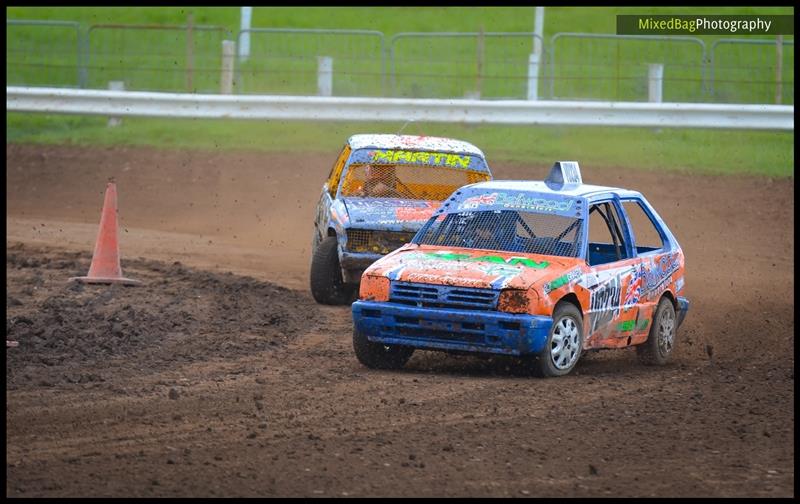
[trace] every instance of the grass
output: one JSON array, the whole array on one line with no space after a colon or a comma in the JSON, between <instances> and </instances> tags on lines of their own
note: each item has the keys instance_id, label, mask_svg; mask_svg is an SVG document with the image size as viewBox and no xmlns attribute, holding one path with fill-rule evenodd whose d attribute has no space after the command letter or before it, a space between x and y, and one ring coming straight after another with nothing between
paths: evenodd
<instances>
[{"instance_id":1,"label":"grass","mask_svg":"<svg viewBox=\"0 0 800 504\"><path fill-rule=\"evenodd\" d=\"M476 38L454 39L406 38L395 43L397 77L392 83L382 79L380 60L368 39L321 37L301 43L296 38L252 35L251 54L264 56L239 66L238 92L259 93L312 94L316 92L316 55L326 53L334 57L334 94L340 96L372 96L458 97L480 90L482 98L524 98L526 81L524 63L532 45L528 37L484 40L481 79L477 79ZM483 148L490 159L549 164L555 159L578 158L583 164L648 169L690 170L704 173L759 174L778 177L793 176L793 132L781 132L627 128L419 124L408 130L465 139ZM555 60L572 64L556 66L553 97L644 101L646 97L646 64L656 61L665 63L664 99L668 101L771 102L775 92L774 84L747 84L754 74L774 76L774 46L732 46L719 53L718 83L713 99L702 89L696 64L696 46L640 43L623 46L600 41L561 38ZM7 113L7 142L146 145L206 149L227 148L269 151L303 151L336 152L346 137L356 132L395 132L401 124L285 121L181 120L126 118L120 128L107 128L106 118ZM124 80L128 89L217 92L218 49L224 33L199 31L194 34L193 73L187 74L186 34L172 31L148 31L146 37L139 32L96 29L90 40L90 57L86 81L89 87L104 88L109 80ZM380 30L388 43L393 35L404 32L532 32L534 7L254 7L252 27ZM76 37L71 29L8 31L7 36L7 83L75 86L82 76L77 72ZM240 7L8 7L6 19L71 20L86 26L100 24L186 24L190 13L195 24L220 26L234 34L239 30ZM617 14L794 14L793 7L580 7L546 7L545 42L558 32L615 33ZM784 51L783 103L793 103L793 48ZM539 96L550 98L549 82L544 80ZM708 48L721 37L699 36Z\"/></svg>"},{"instance_id":2,"label":"grass","mask_svg":"<svg viewBox=\"0 0 800 504\"><path fill-rule=\"evenodd\" d=\"M385 61L380 37L359 35L252 33L250 40L252 58L237 64L239 93L316 93L317 56L333 56L335 94L345 96L458 97L478 93L485 98L525 98L527 94L527 66L533 43L531 36L503 37L406 36L392 40L400 32L532 32L534 7L333 7L255 7L252 22L253 28L300 28L370 30L384 33ZM131 90L214 92L218 91L222 41L239 33L239 7L146 7L140 8L8 7L6 18L73 21L81 24L89 42L83 50L75 28L7 25L7 82L16 85L41 85L105 87L110 80L123 80ZM716 96L704 87L703 49L722 37L699 36L700 43L669 41L663 42L562 37L551 44L553 34L567 32L610 34L616 31L616 15L685 13L708 14L793 14L792 7L748 8L547 7L545 17L545 59L540 96L545 98L647 101L647 70L649 63L664 63L665 101L774 102L776 65L775 47L744 44L723 46L714 75L722 82ZM190 40L183 30L140 30L96 27L108 23L186 25L191 15L193 25L215 25L228 32L195 30ZM793 45L784 46L782 103L793 103ZM757 65L757 79L750 69Z\"/></svg>"},{"instance_id":3,"label":"grass","mask_svg":"<svg viewBox=\"0 0 800 504\"><path fill-rule=\"evenodd\" d=\"M343 29L378 30L389 36L402 32L463 32L484 30L488 32L529 32L533 30L534 7L302 7L262 7L253 8L252 27ZM7 7L7 19L31 19L76 21L89 24L111 23L142 24L184 24L191 13L196 24L219 25L233 32L239 29L240 7L62 7ZM615 33L617 14L731 14L794 15L794 7L546 7L544 33L546 39L558 32ZM710 41L719 37L701 36L699 38Z\"/></svg>"},{"instance_id":4,"label":"grass","mask_svg":"<svg viewBox=\"0 0 800 504\"><path fill-rule=\"evenodd\" d=\"M545 126L449 125L437 123L416 123L406 127L404 133L454 137L472 142L483 149L489 161L503 160L542 165L561 159L576 159L586 166L619 166L634 169L657 170L683 170L711 174L754 174L773 177L793 177L794 132L700 130L696 129L669 129ZM125 118L121 127L108 128L106 118L7 113L7 123L15 125L7 130L7 142L76 144L81 145L151 145L159 148L238 149L268 152L321 152L334 156L348 136L356 133L395 132L403 125L393 123L215 120Z\"/></svg>"}]
</instances>

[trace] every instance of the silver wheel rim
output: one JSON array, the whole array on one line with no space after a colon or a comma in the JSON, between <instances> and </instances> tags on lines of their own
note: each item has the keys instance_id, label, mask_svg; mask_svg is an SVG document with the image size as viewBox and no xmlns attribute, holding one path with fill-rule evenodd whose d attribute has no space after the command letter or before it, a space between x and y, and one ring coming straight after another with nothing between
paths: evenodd
<instances>
[{"instance_id":1,"label":"silver wheel rim","mask_svg":"<svg viewBox=\"0 0 800 504\"><path fill-rule=\"evenodd\" d=\"M573 319L569 317L563 317L556 323L551 340L551 349L550 353L553 364L559 370L569 369L576 361L578 357L580 349L580 335L577 325Z\"/></svg>"},{"instance_id":2,"label":"silver wheel rim","mask_svg":"<svg viewBox=\"0 0 800 504\"><path fill-rule=\"evenodd\" d=\"M674 344L675 322L673 311L667 309L662 312L659 322L658 333L658 347L661 354L666 356L671 353Z\"/></svg>"}]
</instances>

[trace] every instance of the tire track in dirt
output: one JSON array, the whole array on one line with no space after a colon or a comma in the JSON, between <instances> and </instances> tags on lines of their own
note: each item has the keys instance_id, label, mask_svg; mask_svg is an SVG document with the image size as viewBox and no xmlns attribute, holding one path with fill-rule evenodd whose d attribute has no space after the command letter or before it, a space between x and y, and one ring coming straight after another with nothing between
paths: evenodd
<instances>
[{"instance_id":1,"label":"tire track in dirt","mask_svg":"<svg viewBox=\"0 0 800 504\"><path fill-rule=\"evenodd\" d=\"M632 351L610 351L584 356L572 376L544 381L507 369L505 362L418 352L401 372L381 372L364 369L352 354L350 309L315 305L307 290L308 242L316 196L333 159L328 156L11 145L7 147L7 252L18 255L7 267L7 332L24 342L29 329L45 329L37 346L7 351L7 494L11 496L652 496L789 496L794 494L793 282L793 181L583 168L587 183L627 186L645 193L668 223L687 253L687 293L693 304L679 337L675 364L662 368L640 367ZM144 278L160 289L154 297L125 299L134 311L155 314L150 327L160 327L175 312L151 310L172 303L195 319L180 336L168 330L142 337L149 343L109 357L91 347L78 354L46 345L64 322L36 318L44 303L59 309L94 299L91 293L64 290L64 277L85 273L95 237L105 178L114 175L119 186L123 267L127 276ZM498 162L492 166L498 178L542 178L550 168ZM254 331L255 322L283 312L290 331ZM117 313L121 296L85 305L104 316ZM114 324L105 319L87 327L99 342ZM230 286L238 286L245 296L235 303ZM254 277L249 280L227 275L226 270ZM713 363L705 349L713 345Z\"/></svg>"}]
</instances>

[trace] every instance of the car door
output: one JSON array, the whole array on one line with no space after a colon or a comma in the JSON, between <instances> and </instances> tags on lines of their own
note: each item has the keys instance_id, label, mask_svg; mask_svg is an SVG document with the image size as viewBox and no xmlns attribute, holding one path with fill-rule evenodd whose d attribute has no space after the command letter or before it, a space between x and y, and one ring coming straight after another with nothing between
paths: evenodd
<instances>
[{"instance_id":1,"label":"car door","mask_svg":"<svg viewBox=\"0 0 800 504\"><path fill-rule=\"evenodd\" d=\"M646 341L654 313L663 291L668 285L671 275L678 267L675 253L669 248L669 241L661 227L654 218L647 204L640 197L622 198L621 204L630 229L632 249L639 261L639 265L633 277L630 292L630 302L637 304L639 313L635 324L631 330L634 343Z\"/></svg>"},{"instance_id":2,"label":"car door","mask_svg":"<svg viewBox=\"0 0 800 504\"><path fill-rule=\"evenodd\" d=\"M323 186L318 203L315 219L315 240L313 244L313 249L321 241L327 233L327 226L330 219L330 210L333 200L337 194L339 183L342 177L346 162L348 160L351 150L349 145L346 144L333 166L326 182Z\"/></svg>"},{"instance_id":3,"label":"car door","mask_svg":"<svg viewBox=\"0 0 800 504\"><path fill-rule=\"evenodd\" d=\"M591 272L586 275L585 285L590 293L588 318L585 322L587 337L584 345L588 348L611 347L620 347L630 344L631 327L635 327L638 311L636 303L631 303L631 282L636 272L640 270L641 261L636 255L631 245L629 229L626 221L621 215L619 199L615 197L593 202L589 207L589 235L586 260Z\"/></svg>"}]
</instances>

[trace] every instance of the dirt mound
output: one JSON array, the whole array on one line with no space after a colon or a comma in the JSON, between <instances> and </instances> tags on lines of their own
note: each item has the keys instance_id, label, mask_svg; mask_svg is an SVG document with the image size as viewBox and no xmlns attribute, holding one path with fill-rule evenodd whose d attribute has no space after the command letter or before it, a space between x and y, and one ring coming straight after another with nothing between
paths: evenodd
<instances>
[{"instance_id":1,"label":"dirt mound","mask_svg":"<svg viewBox=\"0 0 800 504\"><path fill-rule=\"evenodd\" d=\"M177 261L170 264L149 260L125 260L123 267L126 275L144 281L144 286L92 285L66 281L69 277L84 275L90 266L91 254L17 244L7 248L7 339L20 341L7 365L8 388L56 384L63 382L103 381L103 368L134 368L139 372L155 371L180 363L237 357L284 345L319 319L308 296L274 284L236 275L206 272L186 267ZM85 374L84 369L101 370Z\"/></svg>"}]
</instances>

